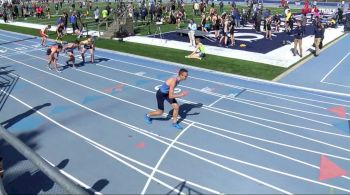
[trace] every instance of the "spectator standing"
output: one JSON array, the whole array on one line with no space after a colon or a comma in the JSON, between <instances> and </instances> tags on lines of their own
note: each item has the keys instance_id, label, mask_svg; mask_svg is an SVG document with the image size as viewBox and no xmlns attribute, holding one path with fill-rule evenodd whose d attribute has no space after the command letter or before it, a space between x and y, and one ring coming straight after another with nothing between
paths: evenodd
<instances>
[{"instance_id":1,"label":"spectator standing","mask_svg":"<svg viewBox=\"0 0 350 195\"><path fill-rule=\"evenodd\" d=\"M289 10L291 9L286 9L285 25L285 29L288 35L289 34L290 34L291 31L290 22L292 15L291 11Z\"/></svg>"},{"instance_id":2,"label":"spectator standing","mask_svg":"<svg viewBox=\"0 0 350 195\"><path fill-rule=\"evenodd\" d=\"M99 9L100 8L96 7L94 13L95 22L98 23L99 21Z\"/></svg>"},{"instance_id":3,"label":"spectator standing","mask_svg":"<svg viewBox=\"0 0 350 195\"><path fill-rule=\"evenodd\" d=\"M317 22L314 28L314 36L315 36L314 40L315 48L315 56L318 56L320 52L320 46L321 40L323 36L323 26L321 22Z\"/></svg>"},{"instance_id":4,"label":"spectator standing","mask_svg":"<svg viewBox=\"0 0 350 195\"><path fill-rule=\"evenodd\" d=\"M4 9L3 12L3 19L6 24L8 21L6 9Z\"/></svg>"},{"instance_id":5,"label":"spectator standing","mask_svg":"<svg viewBox=\"0 0 350 195\"><path fill-rule=\"evenodd\" d=\"M76 12L73 12L70 17L70 22L72 26L73 32L74 35L76 28L77 30L77 21Z\"/></svg>"},{"instance_id":6,"label":"spectator standing","mask_svg":"<svg viewBox=\"0 0 350 195\"><path fill-rule=\"evenodd\" d=\"M197 26L195 22L194 23L193 19L191 19L189 24L188 25L188 30L189 30L188 34L191 46L195 46L195 31L197 30Z\"/></svg>"},{"instance_id":7,"label":"spectator standing","mask_svg":"<svg viewBox=\"0 0 350 195\"><path fill-rule=\"evenodd\" d=\"M266 31L265 38L268 39L272 40L272 35L271 30L272 30L271 28L272 20L271 16L269 16L265 19L266 21Z\"/></svg>"},{"instance_id":8,"label":"spectator standing","mask_svg":"<svg viewBox=\"0 0 350 195\"><path fill-rule=\"evenodd\" d=\"M181 21L183 16L182 12L178 10L178 11L175 12L176 22L177 26L176 24L178 30L179 28L180 30Z\"/></svg>"},{"instance_id":9,"label":"spectator standing","mask_svg":"<svg viewBox=\"0 0 350 195\"><path fill-rule=\"evenodd\" d=\"M303 32L302 25L302 21L297 21L297 25L294 32L295 32L294 37L294 48L293 52L294 56L299 55L300 57L304 56L302 54L302 42ZM297 49L297 48L299 45L299 53Z\"/></svg>"},{"instance_id":10,"label":"spectator standing","mask_svg":"<svg viewBox=\"0 0 350 195\"><path fill-rule=\"evenodd\" d=\"M342 24L343 20L343 9L342 8L338 8L338 24Z\"/></svg>"},{"instance_id":11,"label":"spectator standing","mask_svg":"<svg viewBox=\"0 0 350 195\"><path fill-rule=\"evenodd\" d=\"M109 2L105 9L107 10L107 16L109 16L111 9L110 4Z\"/></svg>"},{"instance_id":12,"label":"spectator standing","mask_svg":"<svg viewBox=\"0 0 350 195\"><path fill-rule=\"evenodd\" d=\"M47 18L50 19L51 17L50 13L50 9L49 4L46 4L45 10L47 15Z\"/></svg>"},{"instance_id":13,"label":"spectator standing","mask_svg":"<svg viewBox=\"0 0 350 195\"><path fill-rule=\"evenodd\" d=\"M193 8L194 6L193 10L194 8L194 14L196 17L199 13L199 2L198 4L197 0L194 2Z\"/></svg>"},{"instance_id":14,"label":"spectator standing","mask_svg":"<svg viewBox=\"0 0 350 195\"><path fill-rule=\"evenodd\" d=\"M58 15L59 5L58 3L55 3L55 7L56 15Z\"/></svg>"},{"instance_id":15,"label":"spectator standing","mask_svg":"<svg viewBox=\"0 0 350 195\"><path fill-rule=\"evenodd\" d=\"M140 9L141 20L144 21L146 20L146 16L148 15L148 11L145 5L143 4Z\"/></svg>"},{"instance_id":16,"label":"spectator standing","mask_svg":"<svg viewBox=\"0 0 350 195\"><path fill-rule=\"evenodd\" d=\"M230 39L231 43L230 46L234 46L235 45L234 30L235 24L235 20L232 18L229 24L229 27L228 27L230 35Z\"/></svg>"},{"instance_id":17,"label":"spectator standing","mask_svg":"<svg viewBox=\"0 0 350 195\"><path fill-rule=\"evenodd\" d=\"M220 14L224 12L224 5L223 0L221 0L219 4L219 8Z\"/></svg>"},{"instance_id":18,"label":"spectator standing","mask_svg":"<svg viewBox=\"0 0 350 195\"><path fill-rule=\"evenodd\" d=\"M75 2L73 0L71 7L72 7L72 11L75 11Z\"/></svg>"},{"instance_id":19,"label":"spectator standing","mask_svg":"<svg viewBox=\"0 0 350 195\"><path fill-rule=\"evenodd\" d=\"M228 27L229 29L229 23L228 18L225 18L223 22L223 26L221 34L222 34L221 39L220 37L219 45L223 44L226 48L227 46L227 42L229 30Z\"/></svg>"},{"instance_id":20,"label":"spectator standing","mask_svg":"<svg viewBox=\"0 0 350 195\"><path fill-rule=\"evenodd\" d=\"M275 27L275 31L278 32L279 32L280 28L281 21L280 16L276 13L273 18L273 22Z\"/></svg>"},{"instance_id":21,"label":"spectator standing","mask_svg":"<svg viewBox=\"0 0 350 195\"><path fill-rule=\"evenodd\" d=\"M102 20L105 20L107 18L108 14L108 13L107 9L103 9L105 10L102 10L101 15L102 13Z\"/></svg>"},{"instance_id":22,"label":"spectator standing","mask_svg":"<svg viewBox=\"0 0 350 195\"><path fill-rule=\"evenodd\" d=\"M63 14L63 18L64 28L67 29L68 23L68 15L65 11Z\"/></svg>"},{"instance_id":23,"label":"spectator standing","mask_svg":"<svg viewBox=\"0 0 350 195\"><path fill-rule=\"evenodd\" d=\"M305 35L306 33L306 29L307 19L306 15L302 14L301 19L301 24L302 34Z\"/></svg>"}]
</instances>

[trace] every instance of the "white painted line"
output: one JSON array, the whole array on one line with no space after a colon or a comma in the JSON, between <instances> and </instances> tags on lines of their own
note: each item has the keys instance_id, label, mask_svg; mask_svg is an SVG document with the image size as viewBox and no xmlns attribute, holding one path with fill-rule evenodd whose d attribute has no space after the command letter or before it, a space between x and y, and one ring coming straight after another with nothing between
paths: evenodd
<instances>
[{"instance_id":1,"label":"white painted line","mask_svg":"<svg viewBox=\"0 0 350 195\"><path fill-rule=\"evenodd\" d=\"M104 146L84 136L65 126L52 119L39 111L35 111L37 113L53 123L67 131L81 138L89 143L92 143L97 146L105 148ZM167 145L169 144L157 138L158 135L128 124L124 123L120 125L122 125L128 128L137 132L160 142ZM29 83L45 90L56 95L57 96L75 104L79 104L71 100L53 92L30 81L25 79L26 78L21 77L21 79ZM34 108L22 101L10 94L2 90L1 91L5 93L9 96L27 107L31 109L33 109ZM90 111L95 112L97 112L91 109L90 110ZM113 119L113 121L117 121L119 120ZM211 190L211 192L215 192L217 191ZM195 186L200 187L198 184ZM168 177L171 174L167 174ZM204 187L206 189L210 189L205 187ZM183 178L182 180L179 181L183 181ZM85 109L87 109L86 106Z\"/></svg>"},{"instance_id":2,"label":"white painted line","mask_svg":"<svg viewBox=\"0 0 350 195\"><path fill-rule=\"evenodd\" d=\"M256 90L252 89L252 90L249 91L252 92L259 92L263 93L263 95L267 94L271 94L276 96L277 97L281 96L284 97L296 99L301 100L308 100L306 101L321 103L333 105L338 105L338 103L326 101L317 100L313 99L300 97L288 95L275 93L266 91L258 90ZM343 106L350 107L350 105L345 105ZM305 93L310 91L304 91Z\"/></svg>"},{"instance_id":3,"label":"white painted line","mask_svg":"<svg viewBox=\"0 0 350 195\"><path fill-rule=\"evenodd\" d=\"M214 74L227 76L232 78L244 80L253 82L258 83L262 83L296 89L313 92L318 92L328 94L350 97L350 94L336 92L323 90L300 86L281 83L260 79L244 76L227 73L212 70L181 64L154 59L135 55L121 52L114 51L98 48L97 50L104 51L113 54L117 54L131 57L139 59L156 61L162 63L166 63L167 65L179 67L184 67L208 73L209 72ZM206 79L190 76L189 78L200 80L212 83L220 84L226 86L232 87L238 89L245 89L242 87L238 86L221 82ZM151 67L141 65L134 63L124 61L110 58L109 59L115 61L146 68L149 69L156 70L173 74L173 72L168 71ZM14 34L22 36L31 37L33 36L2 30L0 30L12 34ZM12 36L8 36L0 34L0 36L6 36L4 37L15 38ZM27 42L38 43L30 40L24 40ZM99 55L94 55L99 57L108 58L104 56ZM18 37L14 39L19 39ZM246 88L252 90L254 89Z\"/></svg>"},{"instance_id":4,"label":"white painted line","mask_svg":"<svg viewBox=\"0 0 350 195\"><path fill-rule=\"evenodd\" d=\"M237 117L222 113L223 114L227 116L228 116L242 120L256 124L276 130L281 131L286 133L287 132L276 128L275 128L252 121L244 119ZM113 98L118 99L125 102L130 103L129 101L123 100L119 98L115 97L105 93L100 92L96 90L92 89L92 90L96 91L103 94L108 95ZM320 143L326 144L326 145L334 147L345 150L348 150L343 148L335 146L334 145L323 142L319 142ZM299 134L289 133L288 131L288 134L290 134L307 139L311 140L315 140L313 139L298 135ZM68 79L63 78L50 73L50 74L68 81L68 80ZM141 106L134 103L131 104L139 106ZM222 112L215 111L215 112L220 113ZM77 85L79 85L85 87L86 87L80 84ZM316 141L317 143L319 141L317 139ZM37 57L35 58L42 59L38 57ZM75 82L73 82L73 83L77 84ZM90 89L92 88L87 87ZM42 71L42 72L46 72L44 71ZM69 81L72 82L72 81L69 80ZM41 71L39 68L38 70L40 70ZM33 57L35 57L34 55ZM144 106L143 108L145 108Z\"/></svg>"},{"instance_id":5,"label":"white painted line","mask_svg":"<svg viewBox=\"0 0 350 195\"><path fill-rule=\"evenodd\" d=\"M146 136L157 140L163 143L165 143L161 140L156 138L144 132L146 130L142 130L142 129L126 123L113 118L106 115L102 113L100 113L94 110L75 102L67 98L52 91L32 82L22 77L21 79L49 92L66 100L72 103L90 111L94 113L119 123L131 129L136 129L140 130L138 132ZM282 189L265 182L235 170L229 168L220 164L216 163L205 158L180 149L182 151L194 157L198 158L228 171L246 178L271 188L283 193L290 194L292 194L291 193ZM18 63L24 64L25 63L17 62ZM27 65L25 66L30 66L28 65ZM90 140L88 141L93 141L91 140Z\"/></svg>"},{"instance_id":6,"label":"white painted line","mask_svg":"<svg viewBox=\"0 0 350 195\"><path fill-rule=\"evenodd\" d=\"M160 69L150 67L129 62L119 60L111 59L109 60L111 60L133 65L146 68L149 69L151 69L163 72L174 73ZM235 88L244 89L244 88L237 86L214 81L200 78L194 77L193 78L206 81L208 82L212 82L218 84ZM264 91L253 89L251 89L249 90L254 91L266 93L277 94L275 93ZM205 93L207 94L216 96L220 97L223 95L221 94L220 94L204 92ZM308 99L308 100L317 102L316 100ZM26 40L28 42L32 42L34 41ZM279 85L279 83L274 83L275 85ZM197 91L199 90L192 88L189 89L197 90ZM259 80L257 81L261 82L264 80ZM120 69L116 69L116 70L121 71ZM134 75L136 75L133 73L129 73ZM231 76L232 78L232 74L227 76ZM270 84L274 82L269 82L269 84ZM199 92L203 92L200 89ZM282 97L282 93L277 95L281 95ZM186 87L188 86L185 86L181 85L181 86ZM307 99L305 98L299 98L302 99ZM242 80L241 76L237 78L241 78ZM20 44L18 45L22 45L24 44ZM199 69L201 70L203 71L203 69ZM204 72L208 72L208 71L204 71ZM218 73L214 71L214 72L218 74ZM188 77L192 78L191 76ZM243 78L246 79L244 76ZM194 68L192 67L191 67L192 69ZM252 80L250 79L249 79L247 80ZM211 71L210 71L209 72L213 72ZM4 34L3 36L5 36ZM35 41L34 43L36 43ZM18 44L17 42L16 44ZM96 56L98 56L97 54ZM106 58L105 56L104 58ZM248 87L247 89L249 89ZM292 95L291 97L293 97ZM297 98L296 96L295 98Z\"/></svg>"},{"instance_id":7,"label":"white painted line","mask_svg":"<svg viewBox=\"0 0 350 195\"><path fill-rule=\"evenodd\" d=\"M270 110L272 111L281 113L295 117L300 118L307 120L308 120L322 124L330 126L332 126L332 124L330 124L315 120L304 117L301 117L301 116L288 113L276 110L269 108L256 105L248 103L243 101L237 100L233 98L225 98L227 99L239 102L257 107L264 109ZM127 83L117 81L113 79L110 79L106 77L101 76L96 74L90 73L86 71L81 70L77 70L91 75L92 75L108 80L113 81L124 84L125 85L133 87L144 91L149 91L142 88L127 84ZM222 97L219 100L225 97L224 95L218 94ZM198 90L200 89L190 88L196 90L203 91L202 89ZM29 55L36 58L41 59L41 58L31 55ZM156 80L153 78L149 77L148 78ZM110 69L114 69L116 68L112 68ZM122 72L126 72L128 71L124 71ZM135 73L131 73L129 74L133 74ZM98 65L101 66L103 65ZM121 71L123 70L118 70ZM207 106L210 107L212 106ZM152 93L154 93L153 91ZM209 93L211 93L210 91ZM193 103L192 101L191 103ZM215 101L214 103L216 103Z\"/></svg>"},{"instance_id":8,"label":"white painted line","mask_svg":"<svg viewBox=\"0 0 350 195\"><path fill-rule=\"evenodd\" d=\"M102 193L97 191L91 187L79 180L78 179L67 172L61 169L58 169L59 173L60 172L73 181L86 189L90 190L94 192L94 194L99 195L103 195ZM53 163L43 157L42 158L52 166L56 166Z\"/></svg>"},{"instance_id":9,"label":"white painted line","mask_svg":"<svg viewBox=\"0 0 350 195\"><path fill-rule=\"evenodd\" d=\"M335 66L322 78L320 82L322 82L337 68L350 54L350 50Z\"/></svg>"},{"instance_id":10,"label":"white painted line","mask_svg":"<svg viewBox=\"0 0 350 195\"><path fill-rule=\"evenodd\" d=\"M308 114L320 116L324 117L337 119L342 120L350 120L350 118L344 118L336 116L335 116L324 114L317 113L309 111L297 109L287 107L283 106L274 105L274 104L260 102L246 99L236 98L237 99L244 102L249 102L257 104L262 105L269 107L269 106L272 107L283 109L289 110L292 111L300 112ZM325 95L324 97L326 97Z\"/></svg>"},{"instance_id":11,"label":"white painted line","mask_svg":"<svg viewBox=\"0 0 350 195\"><path fill-rule=\"evenodd\" d=\"M280 192L287 192L285 191L281 191L283 189L280 189L271 185L251 177L244 174L231 169L217 163L211 161L200 156L194 154L187 151L185 151L181 149L178 150L180 150L191 155L206 161L212 164L216 165L229 171L240 175L249 178L247 179L252 179L252 180L267 186L280 191ZM23 77L22 79L30 83L44 89L47 91L49 91L49 90L42 87L38 85L26 80ZM127 126L131 129L137 128L138 129L140 128L134 127L131 125ZM73 101L66 98L65 99L72 102L76 104L79 104L74 102ZM158 139L158 141L161 141L163 143L165 142ZM63 98L65 97L61 96L59 97ZM148 135L152 138L154 137L152 136ZM170 144L166 143L164 143L168 145ZM149 132L146 134L150 134ZM174 146L174 148L178 148L176 147ZM86 140L89 141L91 140ZM102 145L101 147L103 147Z\"/></svg>"},{"instance_id":12,"label":"white painted line","mask_svg":"<svg viewBox=\"0 0 350 195\"><path fill-rule=\"evenodd\" d=\"M213 102L213 103L210 104L206 107L211 107L215 104L227 96L223 96L221 97Z\"/></svg>"},{"instance_id":13,"label":"white painted line","mask_svg":"<svg viewBox=\"0 0 350 195\"><path fill-rule=\"evenodd\" d=\"M226 99L232 100L245 104L249 105L263 109L268 110L279 113L286 115L292 116L298 118L310 121L324 125L331 126L333 125L328 123L327 123L317 120L312 119L305 117L303 117L299 115L289 113L277 110L262 106L250 103L243 101L237 100L233 98L228 98Z\"/></svg>"},{"instance_id":14,"label":"white painted line","mask_svg":"<svg viewBox=\"0 0 350 195\"><path fill-rule=\"evenodd\" d=\"M306 92L308 93L312 95L313 95L321 97L328 99L330 99L342 102L349 103L350 103L350 101L344 100L345 99L336 98L328 96L317 94L310 92Z\"/></svg>"},{"instance_id":15,"label":"white painted line","mask_svg":"<svg viewBox=\"0 0 350 195\"><path fill-rule=\"evenodd\" d=\"M106 150L105 150L97 145L93 144L95 143L87 142L91 145L97 149L101 151L114 159L118 161L137 172L149 178L150 178L150 174L147 173L129 163L124 160L120 158L115 155L112 154ZM183 194L184 194L166 183L160 180L155 177L152 177L152 181L153 180L167 188L178 193Z\"/></svg>"},{"instance_id":16,"label":"white painted line","mask_svg":"<svg viewBox=\"0 0 350 195\"><path fill-rule=\"evenodd\" d=\"M338 86L346 88L350 88L350 86L339 84L330 82L322 81L322 83L332 85ZM349 105L349 107L350 107L350 106Z\"/></svg>"},{"instance_id":17,"label":"white painted line","mask_svg":"<svg viewBox=\"0 0 350 195\"><path fill-rule=\"evenodd\" d=\"M142 129L116 119L99 112L96 111L78 103L52 91L32 82L22 77L21 79L34 85L61 98L66 100L70 102L94 113L99 115L116 122L133 130L138 129L137 133L138 132L146 136L164 143L163 141L152 136L147 133L144 132L148 132ZM272 185L240 172L229 168L217 163L213 162L209 160L199 156L186 151L186 153L198 158L209 162L212 164L224 169L241 176L259 183L266 186L284 193L288 191L283 190ZM286 194L290 194L292 193L288 193ZM88 140L91 141L92 143L92 140ZM165 143L165 144L169 144L167 143ZM22 62L17 62L20 63Z\"/></svg>"},{"instance_id":18,"label":"white painted line","mask_svg":"<svg viewBox=\"0 0 350 195\"><path fill-rule=\"evenodd\" d=\"M153 178L160 165L167 154L180 137L193 125L196 124L193 122L190 124L177 135L168 146L156 164L156 165L153 170L148 179L142 191L141 190L141 195L144 195L146 192L149 186L149 185Z\"/></svg>"},{"instance_id":19,"label":"white painted line","mask_svg":"<svg viewBox=\"0 0 350 195\"><path fill-rule=\"evenodd\" d=\"M230 100L257 107L264 109L265 109L280 113L303 119L308 120L322 124L330 126L332 126L332 124L321 122L323 121L319 121L311 119L297 115L292 114L280 111L266 107L264 107L248 103L249 102L242 101L238 99L234 98L230 98L224 95L220 94L215 94L206 90L197 89L190 87L182 85L181 86L197 91L216 96L218 96L220 97L219 101L220 100L224 98ZM119 69L106 66L100 64L96 64L96 66L100 66L106 68L122 72L134 75L136 74L130 72ZM162 82L162 80L157 79L150 77L142 76L143 78L147 78L152 80L156 80ZM306 104L306 103L301 102L293 100L290 100L296 103ZM271 95L267 95L275 98L279 98ZM288 99L284 98L280 98L282 99L288 100L289 101ZM319 108L326 109L325 107L321 107ZM206 106L206 107L210 107L213 105L208 105L210 106ZM312 104L308 104L308 105L315 106ZM266 95L266 94L259 93L259 94ZM218 102L213 102L216 103Z\"/></svg>"},{"instance_id":20,"label":"white painted line","mask_svg":"<svg viewBox=\"0 0 350 195\"><path fill-rule=\"evenodd\" d=\"M232 161L246 165L264 170L290 177L309 182L325 186L329 187L333 187L333 186L328 184L311 179L310 179L285 172L265 167L251 163L234 158L233 158L213 152L186 144L179 142L176 143L192 149L199 151L215 156ZM314 168L319 169L321 169L319 167L308 163L302 163ZM295 161L296 159L291 158L284 155L280 155L283 156L285 158L291 159L291 160ZM219 135L225 137L230 138L229 136L221 135ZM349 179L349 178L345 176L341 176L344 178ZM346 190L349 191L348 189L341 188L342 190ZM339 189L339 187L335 186L335 187ZM296 161L303 162L298 160ZM216 134L215 132L212 133Z\"/></svg>"},{"instance_id":21,"label":"white painted line","mask_svg":"<svg viewBox=\"0 0 350 195\"><path fill-rule=\"evenodd\" d=\"M224 113L221 112L214 109L211 110L214 112L220 113L229 117L239 119L243 121L244 121L260 126L268 128L276 131L285 133L286 134L291 135L307 140L318 143L320 144L329 146L335 148L345 151L350 152L350 149L345 148L337 146L333 144L332 144L322 141L308 137L300 135L295 133L289 132L285 130L277 128L267 125L253 121L246 119L231 115ZM198 124L202 124L203 123L195 122Z\"/></svg>"},{"instance_id":22,"label":"white painted line","mask_svg":"<svg viewBox=\"0 0 350 195\"><path fill-rule=\"evenodd\" d=\"M336 133L330 132L325 131L317 129L305 127L303 126L295 125L287 123L276 121L254 116L243 114L228 110L223 109L216 107L211 107L211 108L224 113L229 113L247 117L256 119L273 123L288 126L303 129L317 132L326 134L331 135L348 138L350 138L350 136Z\"/></svg>"},{"instance_id":23,"label":"white painted line","mask_svg":"<svg viewBox=\"0 0 350 195\"><path fill-rule=\"evenodd\" d=\"M297 134L293 133L283 130L266 125L242 118L234 116L211 109L213 112L220 113L227 116L241 120L251 123L261 126L265 127L278 131L291 135L292 135L305 139L316 142L322 144L332 147L347 151L350 151L349 149L344 148L336 146L335 145L324 142L314 139ZM36 69L42 72L44 72L50 74L54 76L78 85L83 87L108 96L122 101L136 106L150 110L152 110L152 109L142 106L120 98L104 93L89 87L83 85L72 81L70 80L45 71L43 71L39 69L25 64L21 62L15 61L17 60L9 59L11 60L25 65L26 66ZM38 57L37 57L35 58L42 59ZM195 122L199 124L201 123L197 122ZM209 109L211 108L206 108Z\"/></svg>"}]
</instances>

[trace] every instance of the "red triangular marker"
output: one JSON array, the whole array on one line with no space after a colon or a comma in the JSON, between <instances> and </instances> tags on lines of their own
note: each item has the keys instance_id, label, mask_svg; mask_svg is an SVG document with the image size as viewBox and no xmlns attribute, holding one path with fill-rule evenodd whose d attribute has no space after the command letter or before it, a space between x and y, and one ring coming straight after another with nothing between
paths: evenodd
<instances>
[{"instance_id":1,"label":"red triangular marker","mask_svg":"<svg viewBox=\"0 0 350 195\"><path fill-rule=\"evenodd\" d=\"M329 111L334 113L335 114L340 117L345 118L346 114L345 109L343 106L338 106L334 107L328 108Z\"/></svg>"},{"instance_id":2,"label":"red triangular marker","mask_svg":"<svg viewBox=\"0 0 350 195\"><path fill-rule=\"evenodd\" d=\"M320 170L319 180L324 180L338 177L346 175L346 171L337 166L337 165L328 159L325 155L321 155Z\"/></svg>"},{"instance_id":3,"label":"red triangular marker","mask_svg":"<svg viewBox=\"0 0 350 195\"><path fill-rule=\"evenodd\" d=\"M144 148L145 147L145 143L143 142L141 142L135 145L137 146L135 147L140 148Z\"/></svg>"}]
</instances>

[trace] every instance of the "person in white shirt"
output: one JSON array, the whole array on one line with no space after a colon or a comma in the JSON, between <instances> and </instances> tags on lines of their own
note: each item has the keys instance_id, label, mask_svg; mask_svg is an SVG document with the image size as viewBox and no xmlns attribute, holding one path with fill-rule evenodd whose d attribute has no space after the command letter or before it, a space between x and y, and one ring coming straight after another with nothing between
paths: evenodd
<instances>
[{"instance_id":1,"label":"person in white shirt","mask_svg":"<svg viewBox=\"0 0 350 195\"><path fill-rule=\"evenodd\" d=\"M196 1L194 4L194 15L197 16L199 11L199 3Z\"/></svg>"},{"instance_id":2,"label":"person in white shirt","mask_svg":"<svg viewBox=\"0 0 350 195\"><path fill-rule=\"evenodd\" d=\"M194 21L191 19L188 25L188 30L189 30L188 34L190 41L191 46L195 46L195 30L197 30L197 26L195 22L194 24Z\"/></svg>"},{"instance_id":3,"label":"person in white shirt","mask_svg":"<svg viewBox=\"0 0 350 195\"><path fill-rule=\"evenodd\" d=\"M97 6L94 12L94 14L95 22L99 22L99 9Z\"/></svg>"}]
</instances>

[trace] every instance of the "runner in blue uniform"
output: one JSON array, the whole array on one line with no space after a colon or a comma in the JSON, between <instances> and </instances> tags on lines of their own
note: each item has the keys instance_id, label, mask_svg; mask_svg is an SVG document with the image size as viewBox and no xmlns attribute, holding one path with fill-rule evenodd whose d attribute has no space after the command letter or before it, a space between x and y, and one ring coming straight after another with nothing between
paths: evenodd
<instances>
[{"instance_id":1,"label":"runner in blue uniform","mask_svg":"<svg viewBox=\"0 0 350 195\"><path fill-rule=\"evenodd\" d=\"M187 95L188 93L189 92L185 91L179 94L174 94L174 90L177 85L178 85L180 81L182 81L186 79L188 75L188 71L185 69L180 69L177 77L173 77L168 79L163 83L159 89L156 94L158 109L154 111L146 113L145 116L145 121L148 125L152 123L152 121L151 117L158 116L162 115L164 111L164 100L167 100L171 105L173 109L172 124L172 126L178 129L182 129L182 127L177 123L177 119L179 110L179 106L175 98L179 98Z\"/></svg>"}]
</instances>

